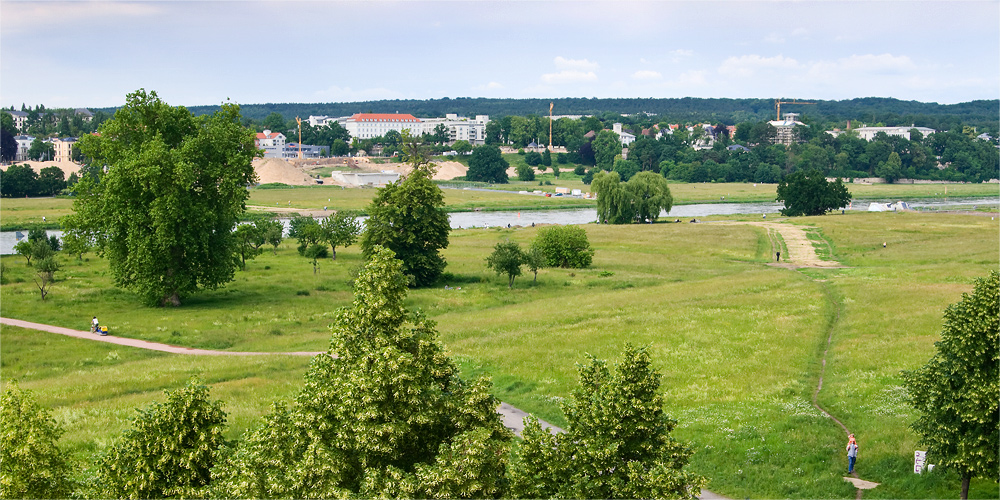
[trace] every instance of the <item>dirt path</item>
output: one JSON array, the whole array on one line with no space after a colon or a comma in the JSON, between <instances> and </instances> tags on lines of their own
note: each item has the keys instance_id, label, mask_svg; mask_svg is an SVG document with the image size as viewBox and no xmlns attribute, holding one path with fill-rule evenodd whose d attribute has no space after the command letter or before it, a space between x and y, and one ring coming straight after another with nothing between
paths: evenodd
<instances>
[{"instance_id":1,"label":"dirt path","mask_svg":"<svg viewBox=\"0 0 1000 500\"><path fill-rule=\"evenodd\" d=\"M314 356L326 351L314 352L250 352L205 350L171 345L109 335L103 336L84 331L8 318L0 318L0 324L7 325L59 334L82 339L138 348L178 354L195 355L226 356L284 355L307 356ZM519 437L524 429L524 420L529 414L507 403L502 402L497 409L505 426ZM553 434L564 433L564 430L543 420L539 419L541 426ZM728 498L703 489L699 498L706 500L726 499Z\"/></svg>"},{"instance_id":2,"label":"dirt path","mask_svg":"<svg viewBox=\"0 0 1000 500\"><path fill-rule=\"evenodd\" d=\"M778 264L783 264L795 268L803 267L830 268L842 267L840 263L830 260L821 260L817 254L814 245L809 239L805 230L798 226L786 223L770 222L744 222L747 224L764 228L770 235L779 234L784 242L787 255L783 253Z\"/></svg>"}]
</instances>

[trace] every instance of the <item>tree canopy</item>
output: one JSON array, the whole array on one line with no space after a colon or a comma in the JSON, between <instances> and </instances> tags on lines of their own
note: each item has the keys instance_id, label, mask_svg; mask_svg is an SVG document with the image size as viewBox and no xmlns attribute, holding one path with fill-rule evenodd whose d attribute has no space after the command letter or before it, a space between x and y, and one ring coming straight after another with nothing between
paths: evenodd
<instances>
[{"instance_id":1,"label":"tree canopy","mask_svg":"<svg viewBox=\"0 0 1000 500\"><path fill-rule=\"evenodd\" d=\"M508 278L508 288L512 289L514 279L522 274L522 267L526 262L527 256L517 242L505 241L496 244L493 252L486 259L487 267L491 268L499 275L506 274Z\"/></svg>"},{"instance_id":2,"label":"tree canopy","mask_svg":"<svg viewBox=\"0 0 1000 500\"><path fill-rule=\"evenodd\" d=\"M545 262L547 266L569 268L585 268L590 266L593 257L594 251L590 246L586 231L581 226L554 226L541 229L533 244L545 255Z\"/></svg>"},{"instance_id":3,"label":"tree canopy","mask_svg":"<svg viewBox=\"0 0 1000 500\"><path fill-rule=\"evenodd\" d=\"M261 427L250 432L224 463L213 472L218 494L238 498L352 498L494 498L504 493L508 447L512 436L495 413L498 402L489 392L489 381L483 378L471 383L462 380L438 339L433 322L404 308L408 278L403 273L403 265L390 250L377 246L356 280L353 305L337 310L329 352L315 357L306 375L304 387L289 407L277 405Z\"/></svg>"},{"instance_id":4,"label":"tree canopy","mask_svg":"<svg viewBox=\"0 0 1000 500\"><path fill-rule=\"evenodd\" d=\"M508 183L508 176L506 172L509 166L508 162L503 158L498 147L490 145L484 145L474 149L469 159L469 167L465 180L481 182L487 182L503 184Z\"/></svg>"},{"instance_id":5,"label":"tree canopy","mask_svg":"<svg viewBox=\"0 0 1000 500\"><path fill-rule=\"evenodd\" d=\"M440 251L449 245L450 222L444 208L444 198L441 189L432 181L433 167L426 153L414 139L405 134L405 161L411 164L412 170L405 178L380 189L366 210L369 215L360 243L363 253L370 258L378 245L388 248L403 262L403 273L413 278L411 284L415 286L426 286L434 283L444 270L446 263Z\"/></svg>"},{"instance_id":6,"label":"tree canopy","mask_svg":"<svg viewBox=\"0 0 1000 500\"><path fill-rule=\"evenodd\" d=\"M652 367L647 351L627 346L613 375L606 362L591 357L589 364L579 366L580 387L572 392L572 399L561 405L569 425L566 434L553 435L542 429L535 417L527 419L519 454L510 471L512 495L516 498L695 498L706 480L684 469L693 451L669 435L678 423L665 415L663 397L659 394L660 376Z\"/></svg>"},{"instance_id":7,"label":"tree canopy","mask_svg":"<svg viewBox=\"0 0 1000 500\"><path fill-rule=\"evenodd\" d=\"M196 117L183 107L171 107L154 93L140 90L127 96L127 104L101 126L99 135L84 136L78 143L85 154L99 164L106 164L106 173L96 178L85 176L76 186L75 213L65 219L64 226L82 230L94 235L99 251L106 256L116 285L136 291L150 304L179 305L181 297L202 287L212 289L231 281L236 268L234 226L245 210L245 201L249 195L246 188L256 177L250 161L258 154L251 131L241 126L239 106L225 103L213 116Z\"/></svg>"},{"instance_id":8,"label":"tree canopy","mask_svg":"<svg viewBox=\"0 0 1000 500\"><path fill-rule=\"evenodd\" d=\"M624 183L620 182L618 172L599 172L594 176L592 187L597 196L597 208L599 221L612 224L623 224L635 222L655 222L663 210L669 211L672 207L672 198L668 183L664 177L656 173L645 171L637 174Z\"/></svg>"},{"instance_id":9,"label":"tree canopy","mask_svg":"<svg viewBox=\"0 0 1000 500\"><path fill-rule=\"evenodd\" d=\"M846 207L852 198L846 187L839 178L833 182L828 182L823 173L818 170L813 170L806 172L798 171L787 176L777 186L777 201L783 201L785 206L780 212L786 216L815 215L822 215L831 210Z\"/></svg>"},{"instance_id":10,"label":"tree canopy","mask_svg":"<svg viewBox=\"0 0 1000 500\"><path fill-rule=\"evenodd\" d=\"M987 277L977 279L972 295L963 294L962 300L945 309L941 340L935 343L937 352L921 369L904 373L910 401L919 416L911 427L919 434L921 443L927 445L927 460L946 470L956 470L962 479L961 498L967 499L970 478L981 477L996 480L1000 475L1000 463L997 451L1000 447L1000 314L1000 274L994 270Z\"/></svg>"}]
</instances>

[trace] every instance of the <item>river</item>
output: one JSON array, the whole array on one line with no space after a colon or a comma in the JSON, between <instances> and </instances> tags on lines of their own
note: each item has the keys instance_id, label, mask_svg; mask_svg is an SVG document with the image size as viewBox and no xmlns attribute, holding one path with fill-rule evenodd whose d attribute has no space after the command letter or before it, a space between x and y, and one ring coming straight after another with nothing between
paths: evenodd
<instances>
[{"instance_id":1,"label":"river","mask_svg":"<svg viewBox=\"0 0 1000 500\"><path fill-rule=\"evenodd\" d=\"M452 229L476 227L518 226L529 226L533 224L583 224L596 222L597 216L596 209L571 209L563 210L501 211L461 212L449 214ZM761 214L776 214L783 205L776 203L712 203L710 204L691 204L674 206L669 213L665 212L661 214L661 219L672 219L689 220L693 218L718 215ZM994 198L963 198L944 200L940 199L908 201L910 207L917 210L948 208L970 208L974 206L987 205L998 206L1000 199ZM0 232L0 254L11 254L17 240L15 231ZM862 200L855 203L850 210L857 211L866 211L872 200ZM48 235L62 236L62 230L47 230ZM287 231L288 219L282 219Z\"/></svg>"}]
</instances>

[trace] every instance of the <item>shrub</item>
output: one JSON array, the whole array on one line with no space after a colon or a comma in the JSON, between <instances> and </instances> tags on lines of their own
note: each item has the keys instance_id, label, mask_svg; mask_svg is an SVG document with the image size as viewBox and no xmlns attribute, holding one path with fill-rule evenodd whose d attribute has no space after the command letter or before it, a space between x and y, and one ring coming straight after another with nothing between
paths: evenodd
<instances>
[{"instance_id":1,"label":"shrub","mask_svg":"<svg viewBox=\"0 0 1000 500\"><path fill-rule=\"evenodd\" d=\"M206 486L210 480L210 470L216 460L219 448L224 442L223 435L226 417L219 401L209 401L209 388L192 381L184 388L167 393L167 403L155 403L139 411L130 430L98 461L98 496L109 498L161 498L171 496L195 496L197 489Z\"/></svg>"},{"instance_id":2,"label":"shrub","mask_svg":"<svg viewBox=\"0 0 1000 500\"><path fill-rule=\"evenodd\" d=\"M522 181L531 181L535 180L535 173L534 168L526 165L519 165L517 168L518 179Z\"/></svg>"},{"instance_id":3,"label":"shrub","mask_svg":"<svg viewBox=\"0 0 1000 500\"><path fill-rule=\"evenodd\" d=\"M65 458L55 443L63 432L46 409L37 404L31 391L21 391L15 382L7 386L0 400L0 498L66 498L70 492L69 469Z\"/></svg>"},{"instance_id":4,"label":"shrub","mask_svg":"<svg viewBox=\"0 0 1000 500\"><path fill-rule=\"evenodd\" d=\"M568 268L585 268L591 264L594 252L589 243L586 232L581 226L553 226L540 231L534 243L542 252L545 256L547 265Z\"/></svg>"}]
</instances>

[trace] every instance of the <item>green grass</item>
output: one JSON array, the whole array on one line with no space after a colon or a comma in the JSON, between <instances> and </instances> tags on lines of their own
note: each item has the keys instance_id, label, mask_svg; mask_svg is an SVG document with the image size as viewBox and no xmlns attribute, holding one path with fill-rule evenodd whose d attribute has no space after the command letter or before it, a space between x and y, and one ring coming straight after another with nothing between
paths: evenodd
<instances>
[{"instance_id":1,"label":"green grass","mask_svg":"<svg viewBox=\"0 0 1000 500\"><path fill-rule=\"evenodd\" d=\"M73 199L62 197L46 197L42 198L0 198L0 231L23 229L30 225L47 225L58 228L57 220L62 217L73 213L72 207ZM42 220L44 216L46 220L44 224Z\"/></svg>"},{"instance_id":2,"label":"green grass","mask_svg":"<svg viewBox=\"0 0 1000 500\"><path fill-rule=\"evenodd\" d=\"M768 266L780 241L751 226L700 224L585 226L596 251L593 267L584 270L544 269L533 284L530 275L518 277L511 292L483 263L495 243L508 238L526 245L536 236L536 228L454 230L446 253L448 276L436 287L412 291L406 302L437 321L442 340L467 377L491 374L496 396L556 424L566 424L558 406L576 386L576 364L586 362L585 353L615 360L625 341L648 346L655 366L660 370L668 414L680 421L674 434L694 446L693 469L713 479L708 488L731 497L852 498L855 491L841 479L846 467L843 432L810 405L828 330L834 331L820 402L856 433L862 448L858 469L863 478L884 483L864 497L937 498L957 495L958 480L943 474L916 477L911 470L916 438L907 427L913 417L901 400L899 370L919 368L932 355L944 307L971 289L972 279L998 266L998 226L987 217L914 213L892 214L860 213L790 220L806 227L846 269L796 271ZM111 288L106 263L92 255L83 263L66 260L48 300L40 301L22 257L2 257L9 283L0 288L4 316L84 329L94 313L116 334L193 347L254 351L326 350L332 313L351 300L350 271L363 263L356 247L339 250L337 262L325 261L318 276L288 241L276 254L264 253L223 290L198 293L176 309L146 308L130 293ZM62 442L82 461L104 447L125 427L134 407L161 398L160 390L181 387L192 374L202 376L231 413L229 438L255 423L273 401L294 395L308 360L288 357L219 358L189 357L141 352L3 326L0 354L5 382L15 378L37 393L69 430ZM996 497L995 482L973 481L972 497Z\"/></svg>"}]
</instances>

